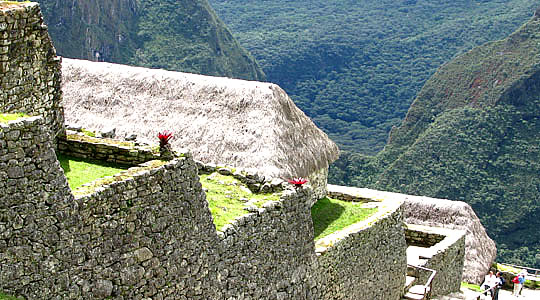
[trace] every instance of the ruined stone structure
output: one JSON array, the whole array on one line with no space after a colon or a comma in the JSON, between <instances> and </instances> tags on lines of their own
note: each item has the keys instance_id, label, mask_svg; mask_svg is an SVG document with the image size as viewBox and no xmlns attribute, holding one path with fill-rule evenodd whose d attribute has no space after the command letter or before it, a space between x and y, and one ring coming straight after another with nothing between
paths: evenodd
<instances>
[{"instance_id":1,"label":"ruined stone structure","mask_svg":"<svg viewBox=\"0 0 540 300\"><path fill-rule=\"evenodd\" d=\"M41 54L53 51L43 26L37 4L23 3L7 9L0 6L0 24L11 24L8 35L17 28L41 28L41 39L35 40L26 55L51 63L55 67L40 69L39 75L49 79L45 93L32 92L30 97L11 97L9 90L21 90L2 86L3 104L0 113L20 111L33 115L0 125L0 290L6 293L23 296L29 299L326 299L399 299L403 293L407 260L403 216L403 202L400 198L360 197L378 206L378 212L368 219L315 242L311 214L313 191L309 188L285 189L279 201L268 202L261 208L247 212L219 231L215 227L198 175L199 165L187 151L170 162L150 161L130 168L128 176L119 176L106 184L83 193L73 194L55 155L58 133L63 133L62 110L58 103L61 93L55 80L59 78L58 59ZM85 149L97 156L110 152L133 158L133 164L146 155L102 145L83 147L73 145L71 140L58 149L78 151ZM14 65L10 61L4 77L20 76L21 72L10 73ZM459 240L445 249L462 249L463 243ZM11 57L19 48L9 48L6 56ZM441 263L441 273L452 267ZM461 271L454 266L451 274ZM19 82L16 78L5 82Z\"/></svg>"},{"instance_id":2,"label":"ruined stone structure","mask_svg":"<svg viewBox=\"0 0 540 300\"><path fill-rule=\"evenodd\" d=\"M278 202L269 202L262 208L242 216L219 232L215 229L205 196L197 176L197 165L188 153L170 163L162 163L148 171L143 163L131 178L112 182L88 194L73 196L53 151L53 139L42 117L30 117L0 125L0 144L2 148L0 163L1 188L0 281L2 290L31 299L68 299L95 298L136 299L146 297L158 299L226 299L239 297L255 299L350 299L350 294L371 299L398 299L402 292L406 259L401 206L399 202L370 221L371 226L356 230L347 238L335 241L335 247L329 247L325 253L315 251L311 215L311 189L287 190ZM345 286L338 281L356 277ZM388 289L388 281L396 284ZM379 249L374 256L373 247Z\"/></svg>"}]
</instances>

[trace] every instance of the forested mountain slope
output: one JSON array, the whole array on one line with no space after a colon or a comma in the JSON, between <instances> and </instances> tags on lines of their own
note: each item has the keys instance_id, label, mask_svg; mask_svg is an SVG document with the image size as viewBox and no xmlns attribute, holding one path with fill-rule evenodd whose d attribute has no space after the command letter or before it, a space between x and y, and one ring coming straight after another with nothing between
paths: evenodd
<instances>
[{"instance_id":1,"label":"forested mountain slope","mask_svg":"<svg viewBox=\"0 0 540 300\"><path fill-rule=\"evenodd\" d=\"M498 244L500 260L525 265L540 267L540 166L540 18L536 16L506 39L486 44L458 57L441 67L426 83L414 101L400 127L393 129L385 149L373 157L358 155L347 156L347 161L335 175L334 180L347 184L411 194L465 201L473 207L491 236Z\"/></svg>"},{"instance_id":2,"label":"forested mountain slope","mask_svg":"<svg viewBox=\"0 0 540 300\"><path fill-rule=\"evenodd\" d=\"M255 80L264 80L265 76L261 69L247 51L241 47L224 24L217 16L206 0L101 0L97 1L81 0L66 1L52 0L37 0L40 4L53 41L59 55L68 57L113 62L148 67L204 74Z\"/></svg>"},{"instance_id":3,"label":"forested mountain slope","mask_svg":"<svg viewBox=\"0 0 540 300\"><path fill-rule=\"evenodd\" d=\"M256 58L271 81L283 87L298 106L308 114L342 149L360 153L373 154L382 149L392 126L400 123L415 96L425 82L439 66L457 54L489 41L503 38L515 30L531 16L538 2L533 0L428 0L252 0L209 0L218 14L232 30L234 35Z\"/></svg>"}]
</instances>

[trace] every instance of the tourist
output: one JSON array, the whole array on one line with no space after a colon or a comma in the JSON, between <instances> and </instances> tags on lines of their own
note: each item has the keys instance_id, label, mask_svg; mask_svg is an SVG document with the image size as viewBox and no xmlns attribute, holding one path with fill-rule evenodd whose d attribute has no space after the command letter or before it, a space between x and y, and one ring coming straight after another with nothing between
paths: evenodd
<instances>
[{"instance_id":1,"label":"tourist","mask_svg":"<svg viewBox=\"0 0 540 300\"><path fill-rule=\"evenodd\" d=\"M527 273L526 269L525 271L524 269L520 274L515 277L512 281L514 283L514 287L512 295L518 297L521 293L521 291L525 282L525 276Z\"/></svg>"},{"instance_id":2,"label":"tourist","mask_svg":"<svg viewBox=\"0 0 540 300\"><path fill-rule=\"evenodd\" d=\"M492 299L494 294L494 289L498 282L498 281L497 277L493 274L493 271L490 271L488 275L485 276L485 279L481 286L483 287L481 288L485 291L484 295L488 296L487 295L488 290Z\"/></svg>"},{"instance_id":3,"label":"tourist","mask_svg":"<svg viewBox=\"0 0 540 300\"><path fill-rule=\"evenodd\" d=\"M496 285L493 289L493 297L492 295L493 300L498 300L498 298L499 290L502 289L505 283L505 279L502 276L500 272L497 272L496 275L497 280Z\"/></svg>"}]
</instances>

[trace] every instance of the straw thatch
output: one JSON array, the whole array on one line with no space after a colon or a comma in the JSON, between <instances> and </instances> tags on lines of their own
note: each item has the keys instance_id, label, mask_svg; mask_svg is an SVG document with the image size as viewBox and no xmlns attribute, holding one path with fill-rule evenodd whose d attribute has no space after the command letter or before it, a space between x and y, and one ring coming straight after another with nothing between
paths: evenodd
<instances>
[{"instance_id":1,"label":"straw thatch","mask_svg":"<svg viewBox=\"0 0 540 300\"><path fill-rule=\"evenodd\" d=\"M173 148L188 148L195 158L206 163L223 164L245 169L256 169L261 175L286 178L304 176L326 167L338 157L338 148L302 111L298 109L284 91L275 84L206 76L184 73L64 58L62 63L64 103L66 123L79 125L94 130L115 127L117 136L133 133L137 134L139 141L158 144L157 133L168 129L174 133Z\"/></svg>"},{"instance_id":2,"label":"straw thatch","mask_svg":"<svg viewBox=\"0 0 540 300\"><path fill-rule=\"evenodd\" d=\"M480 284L494 261L496 254L496 248L495 243L487 234L479 219L470 205L464 202L416 196L407 196L405 202L405 212L406 222L412 224L441 227L452 229L466 230L464 269L462 279L468 282Z\"/></svg>"}]
</instances>

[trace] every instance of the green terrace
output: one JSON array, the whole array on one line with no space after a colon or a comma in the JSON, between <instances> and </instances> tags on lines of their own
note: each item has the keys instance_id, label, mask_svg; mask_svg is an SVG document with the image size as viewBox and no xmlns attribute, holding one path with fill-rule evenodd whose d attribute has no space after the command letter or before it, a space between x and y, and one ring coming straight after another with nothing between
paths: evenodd
<instances>
[{"instance_id":1,"label":"green terrace","mask_svg":"<svg viewBox=\"0 0 540 300\"><path fill-rule=\"evenodd\" d=\"M110 163L105 163L101 161L77 158L60 154L58 154L57 157L68 181L70 188L74 191L78 188L87 183L89 183L101 178L114 175L128 168Z\"/></svg>"},{"instance_id":2,"label":"green terrace","mask_svg":"<svg viewBox=\"0 0 540 300\"><path fill-rule=\"evenodd\" d=\"M354 202L338 200L325 197L319 200L312 206L311 213L313 222L315 241L353 224L357 223L366 219L377 211L377 208L368 206L363 202Z\"/></svg>"},{"instance_id":3,"label":"green terrace","mask_svg":"<svg viewBox=\"0 0 540 300\"><path fill-rule=\"evenodd\" d=\"M278 201L281 193L265 194L252 193L246 185L232 176L227 176L214 172L214 173L200 175L200 180L207 197L216 228L220 230L238 217L248 213L247 208L252 207L260 208L265 203L269 201ZM113 181L127 179L126 167L94 160L84 159L58 154L58 159L68 180L69 185L75 195L91 193L92 188L109 183ZM376 212L377 208L365 208L364 203L343 201L329 198L323 198L313 205L311 212L316 240L363 220ZM15 300L24 299L11 296L0 292L0 300ZM161 161L153 161L146 168L159 167L167 162ZM142 168L135 168L138 173Z\"/></svg>"},{"instance_id":4,"label":"green terrace","mask_svg":"<svg viewBox=\"0 0 540 300\"><path fill-rule=\"evenodd\" d=\"M265 203L269 201L278 201L280 197L279 193L265 194L252 193L248 187L237 179L231 176L226 176L215 172L208 175L204 174L200 176L200 181L206 194L210 210L214 219L214 224L219 231L227 224L238 217L248 213L247 208L253 206L259 208Z\"/></svg>"},{"instance_id":5,"label":"green terrace","mask_svg":"<svg viewBox=\"0 0 540 300\"><path fill-rule=\"evenodd\" d=\"M216 228L219 231L236 218L248 213L248 207L261 208L267 201L279 201L280 193L265 194L261 193L254 193L243 183L232 176L227 176L214 172L213 174L200 174L200 180L206 195ZM110 183L114 181L129 178L129 172L125 167L109 163L72 157L59 154L58 158L75 196L89 194L95 187ZM341 229L365 219L376 212L376 208L367 208L360 202L350 202L327 198L323 198L313 205L311 213L313 219L315 239L319 239ZM147 168L157 167L167 162L159 161L153 161ZM133 172L140 172L142 168L136 168Z\"/></svg>"}]
</instances>

